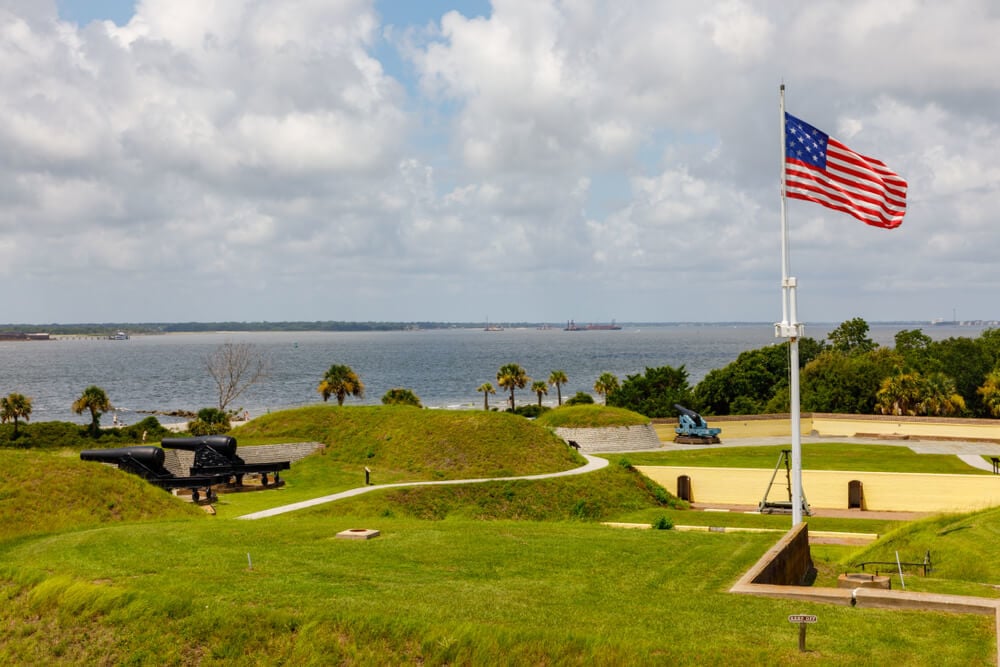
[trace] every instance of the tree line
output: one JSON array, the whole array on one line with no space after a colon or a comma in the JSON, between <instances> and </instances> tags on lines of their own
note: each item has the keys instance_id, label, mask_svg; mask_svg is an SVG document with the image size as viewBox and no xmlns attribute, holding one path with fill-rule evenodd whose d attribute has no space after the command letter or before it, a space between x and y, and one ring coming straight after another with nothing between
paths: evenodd
<instances>
[{"instance_id":1,"label":"tree line","mask_svg":"<svg viewBox=\"0 0 1000 667\"><path fill-rule=\"evenodd\" d=\"M1000 329L988 329L975 338L955 337L934 341L920 329L898 331L892 347L882 347L869 338L870 327L863 318L854 318L839 325L823 341L806 337L799 340L801 409L810 412L989 418L1000 416ZM708 415L728 415L782 413L790 411L788 343L780 343L742 353L728 366L710 371L696 386L689 386L685 367L648 369L644 375L629 376L607 403L634 410L651 417L675 417L674 402Z\"/></svg>"}]
</instances>

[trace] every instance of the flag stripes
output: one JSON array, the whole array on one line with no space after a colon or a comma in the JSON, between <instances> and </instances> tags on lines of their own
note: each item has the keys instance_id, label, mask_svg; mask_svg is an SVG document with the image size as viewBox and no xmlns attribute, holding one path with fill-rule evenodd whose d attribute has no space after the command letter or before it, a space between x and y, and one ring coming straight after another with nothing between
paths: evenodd
<instances>
[{"instance_id":1,"label":"flag stripes","mask_svg":"<svg viewBox=\"0 0 1000 667\"><path fill-rule=\"evenodd\" d=\"M785 192L786 197L815 202L831 209L846 213L869 225L890 229L900 225L905 214L907 183L881 161L854 152L844 144L791 115L786 113Z\"/></svg>"}]
</instances>

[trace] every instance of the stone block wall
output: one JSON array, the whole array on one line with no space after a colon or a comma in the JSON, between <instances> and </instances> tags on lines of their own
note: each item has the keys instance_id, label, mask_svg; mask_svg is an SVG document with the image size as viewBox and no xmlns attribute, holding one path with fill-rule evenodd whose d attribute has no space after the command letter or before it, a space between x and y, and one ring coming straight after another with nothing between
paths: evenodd
<instances>
[{"instance_id":1,"label":"stone block wall","mask_svg":"<svg viewBox=\"0 0 1000 667\"><path fill-rule=\"evenodd\" d=\"M314 442L300 442L274 445L252 446L237 446L236 454L248 464L270 463L287 460L293 463L322 448L322 443ZM164 467L177 477L188 477L194 461L194 452L174 449L164 449L165 456Z\"/></svg>"},{"instance_id":2,"label":"stone block wall","mask_svg":"<svg viewBox=\"0 0 1000 667\"><path fill-rule=\"evenodd\" d=\"M594 428L559 428L553 429L557 435L568 442L572 440L580 446L580 451L584 453L616 452L660 449L662 445L652 424L637 426Z\"/></svg>"}]
</instances>

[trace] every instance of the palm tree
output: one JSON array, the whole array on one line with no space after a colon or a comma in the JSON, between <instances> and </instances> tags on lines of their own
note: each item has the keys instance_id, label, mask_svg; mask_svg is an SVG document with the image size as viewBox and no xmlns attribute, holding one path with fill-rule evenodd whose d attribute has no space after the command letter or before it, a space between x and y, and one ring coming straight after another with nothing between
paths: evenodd
<instances>
[{"instance_id":1,"label":"palm tree","mask_svg":"<svg viewBox=\"0 0 1000 667\"><path fill-rule=\"evenodd\" d=\"M920 406L922 413L931 416L953 416L962 414L966 408L965 399L958 393L954 380L943 372L934 372L927 376L924 385L924 394Z\"/></svg>"},{"instance_id":2,"label":"palm tree","mask_svg":"<svg viewBox=\"0 0 1000 667\"><path fill-rule=\"evenodd\" d=\"M561 386L569 382L566 373L562 370L555 370L550 373L548 380L548 384L556 387L557 391L557 402L558 406L562 406L561 393Z\"/></svg>"},{"instance_id":3,"label":"palm tree","mask_svg":"<svg viewBox=\"0 0 1000 667\"><path fill-rule=\"evenodd\" d=\"M13 422L13 434L12 439L18 438L18 427L20 418L30 422L30 416L32 409L32 402L30 398L18 393L11 393L6 397L0 398L0 419L2 423Z\"/></svg>"},{"instance_id":4,"label":"palm tree","mask_svg":"<svg viewBox=\"0 0 1000 667\"><path fill-rule=\"evenodd\" d=\"M92 419L90 427L91 436L96 438L99 434L99 419L101 414L114 409L105 391L101 388L95 385L91 385L86 388L80 397L72 405L72 410L77 414L81 414L85 411L89 411Z\"/></svg>"},{"instance_id":5,"label":"palm tree","mask_svg":"<svg viewBox=\"0 0 1000 667\"><path fill-rule=\"evenodd\" d=\"M606 406L607 402L609 396L619 389L619 382L616 376L609 372L604 372L597 380L594 385L594 391L598 394L604 397Z\"/></svg>"},{"instance_id":6,"label":"palm tree","mask_svg":"<svg viewBox=\"0 0 1000 667\"><path fill-rule=\"evenodd\" d=\"M918 373L902 373L884 379L876 395L876 406L882 414L901 415L915 415L923 394L924 378Z\"/></svg>"},{"instance_id":7,"label":"palm tree","mask_svg":"<svg viewBox=\"0 0 1000 667\"><path fill-rule=\"evenodd\" d=\"M536 381L532 383L532 390L537 394L538 398L538 404L540 408L542 404L542 396L547 395L548 389L548 383L544 381Z\"/></svg>"},{"instance_id":8,"label":"palm tree","mask_svg":"<svg viewBox=\"0 0 1000 667\"><path fill-rule=\"evenodd\" d=\"M318 386L317 390L322 396L325 403L333 395L337 396L338 405L342 406L345 399L349 394L360 399L364 394L364 385L356 373L349 366L334 364L327 370Z\"/></svg>"},{"instance_id":9,"label":"palm tree","mask_svg":"<svg viewBox=\"0 0 1000 667\"><path fill-rule=\"evenodd\" d=\"M496 390L490 382L485 382L476 389L484 394L484 410L489 411L488 399L489 394L495 394Z\"/></svg>"},{"instance_id":10,"label":"palm tree","mask_svg":"<svg viewBox=\"0 0 1000 667\"><path fill-rule=\"evenodd\" d=\"M514 392L516 388L524 388L531 380L523 367L515 363L509 363L500 367L497 373L497 380L500 387L509 390L510 394L509 400L510 406L509 410L513 411L515 406Z\"/></svg>"},{"instance_id":11,"label":"palm tree","mask_svg":"<svg viewBox=\"0 0 1000 667\"><path fill-rule=\"evenodd\" d=\"M994 370L987 375L984 384L976 390L978 394L982 396L984 405L990 412L994 416L1000 416L1000 370Z\"/></svg>"}]
</instances>

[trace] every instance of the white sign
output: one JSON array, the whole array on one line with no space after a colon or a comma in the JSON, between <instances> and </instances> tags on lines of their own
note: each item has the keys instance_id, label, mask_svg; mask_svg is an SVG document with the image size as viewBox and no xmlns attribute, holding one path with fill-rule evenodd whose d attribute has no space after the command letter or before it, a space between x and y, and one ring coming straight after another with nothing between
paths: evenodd
<instances>
[{"instance_id":1,"label":"white sign","mask_svg":"<svg viewBox=\"0 0 1000 667\"><path fill-rule=\"evenodd\" d=\"M791 623L817 623L817 616L813 615L799 614L795 614L793 615L789 615L788 620Z\"/></svg>"}]
</instances>

